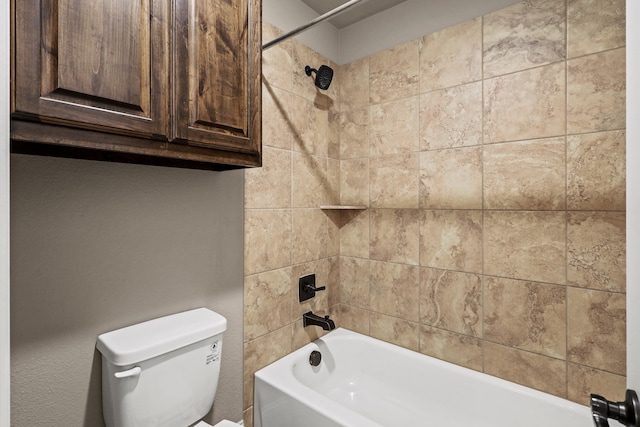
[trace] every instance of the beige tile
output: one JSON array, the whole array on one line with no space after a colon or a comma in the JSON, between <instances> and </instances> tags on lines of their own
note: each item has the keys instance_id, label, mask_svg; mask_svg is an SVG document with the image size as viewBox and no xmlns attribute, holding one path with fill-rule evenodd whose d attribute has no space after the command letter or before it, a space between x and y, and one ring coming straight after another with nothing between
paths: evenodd
<instances>
[{"instance_id":1,"label":"beige tile","mask_svg":"<svg viewBox=\"0 0 640 427\"><path fill-rule=\"evenodd\" d=\"M571 363L568 363L568 382L567 386L568 392L568 399L586 406L590 406L590 394L594 393L603 396L612 401L618 402L625 400L626 382L626 378L622 375L618 375L584 366Z\"/></svg>"},{"instance_id":2,"label":"beige tile","mask_svg":"<svg viewBox=\"0 0 640 427\"><path fill-rule=\"evenodd\" d=\"M369 107L369 57L365 57L340 66L338 70L340 83L339 90L339 110L345 112Z\"/></svg>"},{"instance_id":3,"label":"beige tile","mask_svg":"<svg viewBox=\"0 0 640 427\"><path fill-rule=\"evenodd\" d=\"M267 84L263 84L262 97L262 108L263 112L262 123L262 132L263 146L280 148L290 150L292 147L294 136L294 127L291 119L292 95L288 92Z\"/></svg>"},{"instance_id":4,"label":"beige tile","mask_svg":"<svg viewBox=\"0 0 640 427\"><path fill-rule=\"evenodd\" d=\"M566 184L565 171L566 167L565 154L566 148L565 137L489 145L484 148L483 157L483 180L484 205L486 209L562 210L566 209Z\"/></svg>"},{"instance_id":5,"label":"beige tile","mask_svg":"<svg viewBox=\"0 0 640 427\"><path fill-rule=\"evenodd\" d=\"M292 351L292 327L289 325L250 341L244 343L244 409L253 405L254 373L266 366L281 358Z\"/></svg>"},{"instance_id":6,"label":"beige tile","mask_svg":"<svg viewBox=\"0 0 640 427\"><path fill-rule=\"evenodd\" d=\"M567 39L568 57L571 58L583 55L625 46L626 17L625 10L625 0L567 0Z\"/></svg>"},{"instance_id":7,"label":"beige tile","mask_svg":"<svg viewBox=\"0 0 640 427\"><path fill-rule=\"evenodd\" d=\"M358 205L369 206L369 159L364 159L348 159L340 161L340 202L345 205Z\"/></svg>"},{"instance_id":8,"label":"beige tile","mask_svg":"<svg viewBox=\"0 0 640 427\"><path fill-rule=\"evenodd\" d=\"M334 76L332 82L330 86L326 91L317 89L316 94L316 104L321 104L326 106L330 110L339 111L339 106L338 101L341 83L339 76L339 65L335 62L327 58L323 58L323 64L330 66L334 72ZM326 101L320 102L319 99L320 95L326 98Z\"/></svg>"},{"instance_id":9,"label":"beige tile","mask_svg":"<svg viewBox=\"0 0 640 427\"><path fill-rule=\"evenodd\" d=\"M323 157L328 157L329 126L328 121L328 112L315 106L313 102L303 97L297 96L293 96L293 102L292 117L291 121L294 131L293 149L307 155L311 155Z\"/></svg>"},{"instance_id":10,"label":"beige tile","mask_svg":"<svg viewBox=\"0 0 640 427\"><path fill-rule=\"evenodd\" d=\"M625 127L626 113L626 70L625 49L621 48L612 51L608 51L574 59L567 61L567 133L572 134L608 130L621 129Z\"/></svg>"},{"instance_id":11,"label":"beige tile","mask_svg":"<svg viewBox=\"0 0 640 427\"><path fill-rule=\"evenodd\" d=\"M625 234L626 230L625 213L586 212L569 212L568 217L567 243L568 247L568 264L567 279L569 285L593 289L617 292L626 292L626 255Z\"/></svg>"},{"instance_id":12,"label":"beige tile","mask_svg":"<svg viewBox=\"0 0 640 427\"><path fill-rule=\"evenodd\" d=\"M330 220L336 224L341 229L360 216L359 220L369 222L367 209L360 206L343 206L339 208L335 207L328 207L323 210Z\"/></svg>"},{"instance_id":13,"label":"beige tile","mask_svg":"<svg viewBox=\"0 0 640 427\"><path fill-rule=\"evenodd\" d=\"M371 261L370 276L370 298L369 305L372 311L406 320L414 321L418 321L419 315L419 307L417 295L418 291L418 267L403 264L399 264L375 261Z\"/></svg>"},{"instance_id":14,"label":"beige tile","mask_svg":"<svg viewBox=\"0 0 640 427\"><path fill-rule=\"evenodd\" d=\"M419 350L419 324L373 312L370 317L370 336L377 339L415 351Z\"/></svg>"},{"instance_id":15,"label":"beige tile","mask_svg":"<svg viewBox=\"0 0 640 427\"><path fill-rule=\"evenodd\" d=\"M484 78L491 77L565 60L565 2L554 0L532 0L520 2L483 17Z\"/></svg>"},{"instance_id":16,"label":"beige tile","mask_svg":"<svg viewBox=\"0 0 640 427\"><path fill-rule=\"evenodd\" d=\"M370 261L366 259L347 257L340 257L340 287L341 303L357 307L367 308L369 303L369 265Z\"/></svg>"},{"instance_id":17,"label":"beige tile","mask_svg":"<svg viewBox=\"0 0 640 427\"><path fill-rule=\"evenodd\" d=\"M490 275L560 284L564 284L566 279L566 237L565 212L509 212L486 211L484 215L484 240L483 244L484 264L484 273Z\"/></svg>"},{"instance_id":18,"label":"beige tile","mask_svg":"<svg viewBox=\"0 0 640 427\"><path fill-rule=\"evenodd\" d=\"M370 312L364 309L351 306L344 304L341 304L333 309L331 315L337 327L342 327L360 333L367 335L369 334L369 322Z\"/></svg>"},{"instance_id":19,"label":"beige tile","mask_svg":"<svg viewBox=\"0 0 640 427\"><path fill-rule=\"evenodd\" d=\"M340 135L342 127L341 122L341 114L336 108L332 108L327 111L328 115L328 152L328 157L331 159L340 159Z\"/></svg>"},{"instance_id":20,"label":"beige tile","mask_svg":"<svg viewBox=\"0 0 640 427\"><path fill-rule=\"evenodd\" d=\"M244 337L245 341L252 340L282 327L290 323L291 319L291 268L285 268L245 277L244 308Z\"/></svg>"},{"instance_id":21,"label":"beige tile","mask_svg":"<svg viewBox=\"0 0 640 427\"><path fill-rule=\"evenodd\" d=\"M613 210L624 211L626 204L626 168L625 163L626 131L615 131L571 136L567 136L567 188L568 208L578 210Z\"/></svg>"},{"instance_id":22,"label":"beige tile","mask_svg":"<svg viewBox=\"0 0 640 427\"><path fill-rule=\"evenodd\" d=\"M466 147L464 148L439 150L435 151L428 151L420 153L420 163L419 202L420 208L445 209L482 209L482 147Z\"/></svg>"},{"instance_id":23,"label":"beige tile","mask_svg":"<svg viewBox=\"0 0 640 427\"><path fill-rule=\"evenodd\" d=\"M247 427L254 427L254 413L253 406L244 409L243 414L243 425Z\"/></svg>"},{"instance_id":24,"label":"beige tile","mask_svg":"<svg viewBox=\"0 0 640 427\"><path fill-rule=\"evenodd\" d=\"M293 78L292 71L292 58L291 51L292 47L290 41L285 41L262 53L262 73L263 81L270 86L280 88L290 92L291 91ZM262 36L264 41L270 41L283 34L282 30L263 20L262 31Z\"/></svg>"},{"instance_id":25,"label":"beige tile","mask_svg":"<svg viewBox=\"0 0 640 427\"><path fill-rule=\"evenodd\" d=\"M419 96L413 96L370 106L369 135L369 148L371 156L375 156L410 153L418 151L419 145Z\"/></svg>"},{"instance_id":26,"label":"beige tile","mask_svg":"<svg viewBox=\"0 0 640 427\"><path fill-rule=\"evenodd\" d=\"M489 341L508 346L541 354L560 359L566 359L567 326L566 321L566 286L553 285L492 277L486 277L484 285L484 338Z\"/></svg>"},{"instance_id":27,"label":"beige tile","mask_svg":"<svg viewBox=\"0 0 640 427\"><path fill-rule=\"evenodd\" d=\"M340 159L362 158L369 156L369 107L347 110L339 113L340 127Z\"/></svg>"},{"instance_id":28,"label":"beige tile","mask_svg":"<svg viewBox=\"0 0 640 427\"><path fill-rule=\"evenodd\" d=\"M620 294L568 287L568 361L622 375L626 375L626 315L625 294Z\"/></svg>"},{"instance_id":29,"label":"beige tile","mask_svg":"<svg viewBox=\"0 0 640 427\"><path fill-rule=\"evenodd\" d=\"M326 211L322 211L327 217L327 233L328 237L327 248L327 256L332 257L340 255L340 229L337 223L334 222L332 218L333 218L331 213Z\"/></svg>"},{"instance_id":30,"label":"beige tile","mask_svg":"<svg viewBox=\"0 0 640 427\"><path fill-rule=\"evenodd\" d=\"M381 261L418 265L419 259L420 212L416 209L380 209L371 211L370 216L371 227L370 232L370 258Z\"/></svg>"},{"instance_id":31,"label":"beige tile","mask_svg":"<svg viewBox=\"0 0 640 427\"><path fill-rule=\"evenodd\" d=\"M344 207L329 206L325 206L322 210L329 220L331 222L340 230L354 218L367 210L361 209L344 209Z\"/></svg>"},{"instance_id":32,"label":"beige tile","mask_svg":"<svg viewBox=\"0 0 640 427\"><path fill-rule=\"evenodd\" d=\"M420 150L427 150L476 145L482 144L482 82L472 83L445 89L424 93L420 97Z\"/></svg>"},{"instance_id":33,"label":"beige tile","mask_svg":"<svg viewBox=\"0 0 640 427\"><path fill-rule=\"evenodd\" d=\"M484 80L484 143L490 143L530 139L561 135L565 134L565 122L566 118L565 103L565 66L564 62L532 69L490 79Z\"/></svg>"},{"instance_id":34,"label":"beige tile","mask_svg":"<svg viewBox=\"0 0 640 427\"><path fill-rule=\"evenodd\" d=\"M316 208L327 203L329 198L328 191L330 185L327 176L327 159L314 156L309 156L304 154L294 153L292 156L292 207L299 208Z\"/></svg>"},{"instance_id":35,"label":"beige tile","mask_svg":"<svg viewBox=\"0 0 640 427\"><path fill-rule=\"evenodd\" d=\"M339 304L340 302L341 296L340 269L340 256L334 256L328 259L329 270L328 277L326 284L327 290L328 307L330 308Z\"/></svg>"},{"instance_id":36,"label":"beige tile","mask_svg":"<svg viewBox=\"0 0 640 427\"><path fill-rule=\"evenodd\" d=\"M379 103L402 98L413 96L418 94L419 86L419 40L413 40L390 49L374 54L369 57L369 66L370 72L369 79L369 94L371 103Z\"/></svg>"},{"instance_id":37,"label":"beige tile","mask_svg":"<svg viewBox=\"0 0 640 427\"><path fill-rule=\"evenodd\" d=\"M330 205L336 205L340 203L340 173L341 161L337 159L329 158L327 161L327 174L325 187L326 195L326 203Z\"/></svg>"},{"instance_id":38,"label":"beige tile","mask_svg":"<svg viewBox=\"0 0 640 427\"><path fill-rule=\"evenodd\" d=\"M427 355L478 371L482 371L483 365L483 354L482 341L476 338L422 325L420 328L420 352Z\"/></svg>"},{"instance_id":39,"label":"beige tile","mask_svg":"<svg viewBox=\"0 0 640 427\"><path fill-rule=\"evenodd\" d=\"M327 219L323 212L319 209L297 209L292 211L292 263L297 264L321 259L327 257L327 246L328 242L327 223Z\"/></svg>"},{"instance_id":40,"label":"beige tile","mask_svg":"<svg viewBox=\"0 0 640 427\"><path fill-rule=\"evenodd\" d=\"M446 330L475 337L482 337L482 319L483 315L482 300L482 283L479 275L427 268L420 268L420 323Z\"/></svg>"},{"instance_id":41,"label":"beige tile","mask_svg":"<svg viewBox=\"0 0 640 427\"><path fill-rule=\"evenodd\" d=\"M245 253L244 257L245 271L247 275L275 269L291 265L292 225L291 210L257 210L247 209L245 213Z\"/></svg>"},{"instance_id":42,"label":"beige tile","mask_svg":"<svg viewBox=\"0 0 640 427\"><path fill-rule=\"evenodd\" d=\"M422 39L420 47L420 92L424 92L453 86L480 80L482 76L482 18L476 18L426 36Z\"/></svg>"},{"instance_id":43,"label":"beige tile","mask_svg":"<svg viewBox=\"0 0 640 427\"><path fill-rule=\"evenodd\" d=\"M420 265L431 267L478 273L482 273L482 211L430 211L421 211L420 234Z\"/></svg>"},{"instance_id":44,"label":"beige tile","mask_svg":"<svg viewBox=\"0 0 640 427\"><path fill-rule=\"evenodd\" d=\"M625 180L624 79L624 9L622 0L567 0L568 63L561 62L565 51L553 50L565 41L562 31L565 1L535 0L518 4L485 17L474 19L396 48L339 67L298 42L289 41L269 50L263 59L263 112L264 167L246 172L245 339L253 346L246 356L254 366L265 363L326 334L319 328L302 328L301 313L306 310L331 315L338 325L480 371L484 371L585 404L589 391L621 400L625 373L624 240ZM293 295L298 275L316 271L330 289L308 304L299 304ZM318 91L303 70L307 63L315 68L323 62L335 67L336 79L328 92ZM317 206L336 202L370 205L374 210L347 212L320 211ZM253 368L245 370L245 411L251 411ZM483 267L485 276L484 299L479 297L476 284ZM282 289L279 279L290 273L289 289ZM267 40L280 30L264 26ZM481 84L483 48L486 81ZM563 307L562 292L569 292ZM286 306L292 323L287 325Z\"/></svg>"},{"instance_id":45,"label":"beige tile","mask_svg":"<svg viewBox=\"0 0 640 427\"><path fill-rule=\"evenodd\" d=\"M484 343L484 372L488 374L514 382L561 397L566 397L566 382L567 374L565 361L494 344Z\"/></svg>"},{"instance_id":46,"label":"beige tile","mask_svg":"<svg viewBox=\"0 0 640 427\"><path fill-rule=\"evenodd\" d=\"M374 157L370 159L370 206L377 208L417 208L419 203L419 170L420 162L419 153L402 155L379 157Z\"/></svg>"},{"instance_id":47,"label":"beige tile","mask_svg":"<svg viewBox=\"0 0 640 427\"><path fill-rule=\"evenodd\" d=\"M340 229L340 252L342 256L349 256L363 258L369 258L369 243L370 239L369 234L370 227L369 218L369 210L365 211L356 211L354 216L349 218L349 221L344 224Z\"/></svg>"},{"instance_id":48,"label":"beige tile","mask_svg":"<svg viewBox=\"0 0 640 427\"><path fill-rule=\"evenodd\" d=\"M264 146L263 149L263 164L261 168L246 169L245 174L245 209L256 208L290 208L291 204L291 152Z\"/></svg>"}]
</instances>

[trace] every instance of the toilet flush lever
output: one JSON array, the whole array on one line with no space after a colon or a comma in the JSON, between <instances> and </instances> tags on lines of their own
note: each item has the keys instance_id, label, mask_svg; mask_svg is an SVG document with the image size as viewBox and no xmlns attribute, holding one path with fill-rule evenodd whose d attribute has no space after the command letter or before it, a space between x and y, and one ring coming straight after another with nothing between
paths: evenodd
<instances>
[{"instance_id":1,"label":"toilet flush lever","mask_svg":"<svg viewBox=\"0 0 640 427\"><path fill-rule=\"evenodd\" d=\"M137 366L125 371L117 372L114 375L115 377L120 379L123 378L138 376L141 372L141 368Z\"/></svg>"}]
</instances>

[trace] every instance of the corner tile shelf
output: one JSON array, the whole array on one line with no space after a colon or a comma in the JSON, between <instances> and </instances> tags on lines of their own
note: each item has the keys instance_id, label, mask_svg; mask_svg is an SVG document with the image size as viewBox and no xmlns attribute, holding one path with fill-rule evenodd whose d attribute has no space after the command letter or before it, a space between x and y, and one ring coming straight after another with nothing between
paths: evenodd
<instances>
[{"instance_id":1,"label":"corner tile shelf","mask_svg":"<svg viewBox=\"0 0 640 427\"><path fill-rule=\"evenodd\" d=\"M320 209L327 210L364 210L368 209L368 207L363 205L322 205L321 204Z\"/></svg>"},{"instance_id":2,"label":"corner tile shelf","mask_svg":"<svg viewBox=\"0 0 640 427\"><path fill-rule=\"evenodd\" d=\"M329 217L338 228L341 228L355 218L361 215L363 211L367 211L368 207L364 205L320 205L320 209Z\"/></svg>"}]
</instances>

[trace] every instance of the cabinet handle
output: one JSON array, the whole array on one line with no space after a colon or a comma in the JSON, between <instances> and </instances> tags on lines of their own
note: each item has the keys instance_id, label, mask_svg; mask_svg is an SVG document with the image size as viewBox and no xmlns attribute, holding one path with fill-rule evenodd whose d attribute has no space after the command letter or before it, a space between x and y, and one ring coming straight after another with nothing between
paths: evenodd
<instances>
[{"instance_id":1,"label":"cabinet handle","mask_svg":"<svg viewBox=\"0 0 640 427\"><path fill-rule=\"evenodd\" d=\"M117 372L114 375L115 377L120 379L123 378L138 376L141 372L141 368L137 366L125 371Z\"/></svg>"}]
</instances>

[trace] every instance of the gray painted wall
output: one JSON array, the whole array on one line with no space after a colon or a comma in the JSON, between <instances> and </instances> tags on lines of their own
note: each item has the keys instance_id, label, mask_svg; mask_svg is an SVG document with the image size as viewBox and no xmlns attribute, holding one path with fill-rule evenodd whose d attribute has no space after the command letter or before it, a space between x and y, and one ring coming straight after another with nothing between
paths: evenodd
<instances>
[{"instance_id":1,"label":"gray painted wall","mask_svg":"<svg viewBox=\"0 0 640 427\"><path fill-rule=\"evenodd\" d=\"M516 0L407 0L393 7L339 30L328 22L322 23L296 36L298 40L338 64L345 64L420 37L497 10L520 1ZM297 28L316 18L319 15L300 0L263 0L263 19L286 32Z\"/></svg>"},{"instance_id":2,"label":"gray painted wall","mask_svg":"<svg viewBox=\"0 0 640 427\"><path fill-rule=\"evenodd\" d=\"M293 30L309 22L319 16L318 14L300 0L263 0L263 20L272 24L286 32ZM325 21L298 35L295 38L304 44L312 48L327 58L337 61L339 55L338 48L339 44L337 28L330 23ZM262 44L272 41L264 39Z\"/></svg>"},{"instance_id":3,"label":"gray painted wall","mask_svg":"<svg viewBox=\"0 0 640 427\"><path fill-rule=\"evenodd\" d=\"M500 9L520 1L516 0L408 0L389 9L340 30L339 36L340 42L338 64L344 64L356 60L423 36L486 14Z\"/></svg>"},{"instance_id":4,"label":"gray painted wall","mask_svg":"<svg viewBox=\"0 0 640 427\"><path fill-rule=\"evenodd\" d=\"M12 426L101 426L101 358L95 347L96 337L101 333L157 317L201 306L209 307L227 317L228 329L224 337L222 373L214 410L205 420L213 423L224 417L236 421L242 419L243 237L243 171L213 172L20 155L11 155L11 350Z\"/></svg>"}]
</instances>

